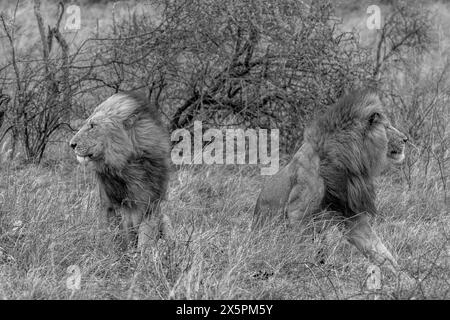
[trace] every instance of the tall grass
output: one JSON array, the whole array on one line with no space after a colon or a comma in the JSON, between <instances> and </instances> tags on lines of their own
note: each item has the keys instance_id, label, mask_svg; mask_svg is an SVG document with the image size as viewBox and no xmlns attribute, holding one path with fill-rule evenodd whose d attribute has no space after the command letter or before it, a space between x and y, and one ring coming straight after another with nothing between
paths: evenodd
<instances>
[{"instance_id":1,"label":"tall grass","mask_svg":"<svg viewBox=\"0 0 450 320\"><path fill-rule=\"evenodd\" d=\"M368 261L345 241L336 227L326 230L326 241L316 241L312 229L273 225L255 233L250 232L249 226L256 197L263 181L257 168L242 166L200 167L183 168L172 174L168 200L162 208L172 217L177 243L175 249L169 252L164 241L142 255L119 251L113 246L112 233L101 228L97 193L93 175L69 160L52 167L25 167L21 169L3 169L0 174L1 215L0 226L0 298L9 299L270 299L369 299L373 293L366 290L365 284ZM398 257L402 267L419 281L414 290L402 290L396 286L395 281L384 269L383 287L378 293L383 298L425 298L448 299L450 270L449 261L449 233L450 219L442 197L442 184L439 179L431 179L409 189L399 174L394 171L379 180L378 206L381 212L374 224L380 236ZM81 270L81 289L73 291L66 287L67 267L77 265ZM327 253L324 263L319 262L317 254L324 245Z\"/></svg>"}]
</instances>

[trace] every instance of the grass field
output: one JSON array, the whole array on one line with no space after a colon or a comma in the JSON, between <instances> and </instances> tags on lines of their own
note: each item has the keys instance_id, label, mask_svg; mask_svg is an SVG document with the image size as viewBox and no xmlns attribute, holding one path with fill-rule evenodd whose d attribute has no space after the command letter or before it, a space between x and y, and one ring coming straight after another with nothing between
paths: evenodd
<instances>
[{"instance_id":1,"label":"grass field","mask_svg":"<svg viewBox=\"0 0 450 320\"><path fill-rule=\"evenodd\" d=\"M167 254L165 241L160 241L157 249L143 255L121 254L113 248L112 234L100 228L99 206L93 175L70 159L50 167L29 167L2 170L0 178L1 211L0 264L0 299L168 299L365 299L373 297L373 292L367 292L365 284L368 262L355 248L347 243L335 227L328 229L326 245L328 254L325 264L318 263L316 256L320 244L313 241L313 233L295 228L272 226L255 234L249 233L249 225L257 194L264 180L256 167L244 166L198 167L184 168L172 173L169 197L163 207L173 220L177 242L174 252ZM419 281L413 290L401 290L387 272L383 272L383 288L377 293L383 298L448 299L450 286L449 231L450 221L439 176L418 173L409 188L399 168L394 168L379 179L378 205L380 213L374 224L382 239L398 258L402 267ZM67 286L67 267L77 265L81 271L81 282L79 290L70 290Z\"/></svg>"}]
</instances>

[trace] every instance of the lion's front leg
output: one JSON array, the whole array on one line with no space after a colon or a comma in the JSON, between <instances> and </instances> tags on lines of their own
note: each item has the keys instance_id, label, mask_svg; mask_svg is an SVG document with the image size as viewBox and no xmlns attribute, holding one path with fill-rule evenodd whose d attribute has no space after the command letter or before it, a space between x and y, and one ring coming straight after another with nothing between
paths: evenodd
<instances>
[{"instance_id":1,"label":"lion's front leg","mask_svg":"<svg viewBox=\"0 0 450 320\"><path fill-rule=\"evenodd\" d=\"M161 210L159 202L153 205L153 206L145 216L142 221L139 227L139 232L138 249L142 249L149 244L153 242L156 243L160 238L164 238L167 242L170 248L172 247L174 242L174 237L173 230L170 219L166 214L161 213Z\"/></svg>"},{"instance_id":2,"label":"lion's front leg","mask_svg":"<svg viewBox=\"0 0 450 320\"><path fill-rule=\"evenodd\" d=\"M399 268L397 261L372 229L368 221L368 217L365 215L361 215L347 220L346 225L347 231L346 236L350 243L354 245L367 257L374 263L380 266L386 263L388 268L397 275Z\"/></svg>"},{"instance_id":3,"label":"lion's front leg","mask_svg":"<svg viewBox=\"0 0 450 320\"><path fill-rule=\"evenodd\" d=\"M161 224L160 221L159 213L154 211L144 214L145 209L139 208L134 209L128 209L126 210L122 209L121 238L123 242L123 246L141 251L150 246L154 246L159 238Z\"/></svg>"},{"instance_id":4,"label":"lion's front leg","mask_svg":"<svg viewBox=\"0 0 450 320\"><path fill-rule=\"evenodd\" d=\"M137 244L138 240L138 230L141 222L143 218L143 214L140 210L127 208L120 208L120 214L122 219L120 225L120 231L116 239L119 244L123 249L130 248L135 248Z\"/></svg>"},{"instance_id":5,"label":"lion's front leg","mask_svg":"<svg viewBox=\"0 0 450 320\"><path fill-rule=\"evenodd\" d=\"M174 249L175 245L175 237L171 221L168 215L164 214L160 215L158 231L159 229L159 237L163 238L166 242L170 250Z\"/></svg>"},{"instance_id":6,"label":"lion's front leg","mask_svg":"<svg viewBox=\"0 0 450 320\"><path fill-rule=\"evenodd\" d=\"M367 215L361 215L347 220L346 225L347 231L346 236L350 243L354 245L367 257L374 263L380 266L385 265L394 273L401 282L405 282L406 286L411 286L415 281L408 275L400 270L398 263L391 253L385 246L370 226Z\"/></svg>"},{"instance_id":7,"label":"lion's front leg","mask_svg":"<svg viewBox=\"0 0 450 320\"><path fill-rule=\"evenodd\" d=\"M138 239L137 246L138 250L142 251L143 250L150 245L155 245L158 239L158 229L159 227L157 218L152 214L147 214L142 220L139 226Z\"/></svg>"}]
</instances>

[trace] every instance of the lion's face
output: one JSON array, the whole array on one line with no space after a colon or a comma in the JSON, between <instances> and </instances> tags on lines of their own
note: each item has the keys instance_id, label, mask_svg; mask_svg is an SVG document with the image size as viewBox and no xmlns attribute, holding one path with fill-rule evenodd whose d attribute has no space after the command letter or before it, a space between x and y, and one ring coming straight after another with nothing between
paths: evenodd
<instances>
[{"instance_id":1,"label":"lion's face","mask_svg":"<svg viewBox=\"0 0 450 320\"><path fill-rule=\"evenodd\" d=\"M139 112L135 110L140 106L133 98L125 94L115 94L96 107L93 113L86 121L86 122L70 141L70 145L73 149L77 157L77 160L82 164L93 163L98 170L104 165L113 166L117 168L123 167L127 162L129 158L134 156L136 152L136 144L132 137L136 136L135 129L139 124Z\"/></svg>"},{"instance_id":2,"label":"lion's face","mask_svg":"<svg viewBox=\"0 0 450 320\"><path fill-rule=\"evenodd\" d=\"M398 164L404 161L405 155L405 145L407 141L407 136L392 126L386 115L381 110L375 110L370 115L368 119L369 133L369 139L373 142L369 147L374 151L379 153L380 160L380 164L385 164L389 163Z\"/></svg>"},{"instance_id":3,"label":"lion's face","mask_svg":"<svg viewBox=\"0 0 450 320\"><path fill-rule=\"evenodd\" d=\"M386 134L388 138L388 147L387 158L393 163L401 163L406 158L404 153L405 149L405 145L407 141L407 137L401 132L394 127L390 125L390 126L386 128Z\"/></svg>"},{"instance_id":4,"label":"lion's face","mask_svg":"<svg viewBox=\"0 0 450 320\"><path fill-rule=\"evenodd\" d=\"M70 141L70 145L74 150L78 161L82 164L86 164L92 161L98 161L104 159L105 144L107 140L107 136L108 132L107 127L108 127L105 123L95 119L90 118L86 122L75 135Z\"/></svg>"}]
</instances>

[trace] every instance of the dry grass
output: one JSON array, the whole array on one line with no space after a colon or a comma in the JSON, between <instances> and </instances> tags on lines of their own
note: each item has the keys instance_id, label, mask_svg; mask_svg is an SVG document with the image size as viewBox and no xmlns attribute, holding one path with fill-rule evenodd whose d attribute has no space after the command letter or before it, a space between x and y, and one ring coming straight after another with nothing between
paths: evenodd
<instances>
[{"instance_id":1,"label":"dry grass","mask_svg":"<svg viewBox=\"0 0 450 320\"><path fill-rule=\"evenodd\" d=\"M172 218L176 230L177 246L168 256L164 241L160 241L157 248L142 255L120 254L113 248L112 235L99 227L99 209L94 177L71 161L61 161L56 166L3 169L0 174L0 220L0 299L183 299L368 299L373 295L365 289L366 268L370 264L354 248L345 242L335 226L328 230L326 243L314 243L312 233L301 229L274 225L256 234L249 233L249 225L257 194L263 181L256 167L234 166L184 168L173 172L168 201L164 204L164 209ZM397 170L380 178L379 201L380 215L375 222L375 227L384 241L399 258L400 264L415 278L421 280L413 291L403 291L396 287L395 282L386 272L383 289L379 293L382 298L448 299L450 286L449 234L450 218L443 197L442 183L437 176L422 177L418 170L416 184L409 189ZM71 265L78 265L81 269L81 288L75 292L66 287L66 268ZM325 264L318 263L315 255L321 246L326 246L328 256Z\"/></svg>"}]
</instances>

